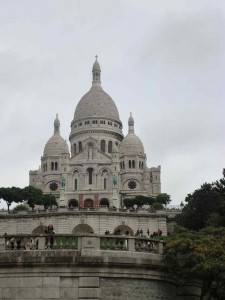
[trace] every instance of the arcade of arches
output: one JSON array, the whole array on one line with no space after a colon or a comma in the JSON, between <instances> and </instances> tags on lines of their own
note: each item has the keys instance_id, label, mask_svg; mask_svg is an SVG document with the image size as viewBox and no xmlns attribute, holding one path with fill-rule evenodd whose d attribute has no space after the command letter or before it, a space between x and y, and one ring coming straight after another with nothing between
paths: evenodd
<instances>
[{"instance_id":1,"label":"arcade of arches","mask_svg":"<svg viewBox=\"0 0 225 300\"><path fill-rule=\"evenodd\" d=\"M90 225L86 224L77 224L72 231L72 234L84 234L89 233L93 234L94 232L93 228ZM128 226L126 225L120 225L116 227L113 232L115 234L119 232L120 234L125 235L129 232L129 235L133 236L134 234L133 230ZM37 227L32 231L33 236L34 235L41 235L45 233L46 233L47 227L48 226L41 225Z\"/></svg>"}]
</instances>

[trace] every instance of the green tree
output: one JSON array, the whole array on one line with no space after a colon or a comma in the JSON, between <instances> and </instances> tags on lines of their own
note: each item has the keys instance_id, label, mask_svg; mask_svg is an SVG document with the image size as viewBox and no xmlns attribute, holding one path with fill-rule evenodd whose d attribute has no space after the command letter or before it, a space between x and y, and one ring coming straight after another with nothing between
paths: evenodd
<instances>
[{"instance_id":1,"label":"green tree","mask_svg":"<svg viewBox=\"0 0 225 300\"><path fill-rule=\"evenodd\" d=\"M13 212L14 210L15 212L18 211L27 211L28 209L29 208L25 205L23 204L19 204L13 208Z\"/></svg>"},{"instance_id":2,"label":"green tree","mask_svg":"<svg viewBox=\"0 0 225 300\"><path fill-rule=\"evenodd\" d=\"M37 205L43 205L43 194L42 190L38 189L35 188L31 186L26 186L22 191L22 196L25 201L27 201L27 203L32 209L33 210L36 204Z\"/></svg>"},{"instance_id":3,"label":"green tree","mask_svg":"<svg viewBox=\"0 0 225 300\"><path fill-rule=\"evenodd\" d=\"M180 225L192 230L199 230L203 228L207 225L212 225L214 222L214 226L224 226L225 224L225 179L223 178L211 184L207 183L203 184L199 189L195 190L192 194L188 194L185 200L186 204L183 209L181 214L177 217L177 221Z\"/></svg>"},{"instance_id":4,"label":"green tree","mask_svg":"<svg viewBox=\"0 0 225 300\"><path fill-rule=\"evenodd\" d=\"M220 300L225 299L225 293L224 289L225 285L225 228L208 228L198 232L188 231L179 232L171 237L164 248L164 260L170 271L177 275L177 278L186 279L193 276L201 280L201 295L200 299L204 299L207 295L207 299L216 299Z\"/></svg>"},{"instance_id":5,"label":"green tree","mask_svg":"<svg viewBox=\"0 0 225 300\"><path fill-rule=\"evenodd\" d=\"M137 207L139 208L143 206L144 205L150 205L150 206L155 202L155 198L146 196L139 195L133 198L128 198L124 199L123 204L124 202L124 205L128 208L133 207L135 205L139 206Z\"/></svg>"},{"instance_id":6,"label":"green tree","mask_svg":"<svg viewBox=\"0 0 225 300\"><path fill-rule=\"evenodd\" d=\"M16 187L10 187L12 188L7 187L4 187L0 188L0 199L2 198L6 203L8 208L8 212L9 212L9 208L13 202L18 203L22 202L23 198L22 197L22 190L20 188Z\"/></svg>"},{"instance_id":7,"label":"green tree","mask_svg":"<svg viewBox=\"0 0 225 300\"><path fill-rule=\"evenodd\" d=\"M56 200L55 196L47 194L44 194L43 197L43 204L45 208L49 208L49 206L51 210L52 208L52 206L57 206L58 208L58 204Z\"/></svg>"},{"instance_id":8,"label":"green tree","mask_svg":"<svg viewBox=\"0 0 225 300\"><path fill-rule=\"evenodd\" d=\"M164 205L166 205L170 203L171 201L171 196L166 193L162 193L158 195L157 194L155 201L156 203L160 203Z\"/></svg>"}]
</instances>

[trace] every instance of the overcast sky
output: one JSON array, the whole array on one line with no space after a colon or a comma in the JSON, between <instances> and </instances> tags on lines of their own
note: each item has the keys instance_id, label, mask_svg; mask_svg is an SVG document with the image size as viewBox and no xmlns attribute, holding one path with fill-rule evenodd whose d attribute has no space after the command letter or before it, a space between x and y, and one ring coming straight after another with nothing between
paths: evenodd
<instances>
[{"instance_id":1,"label":"overcast sky","mask_svg":"<svg viewBox=\"0 0 225 300\"><path fill-rule=\"evenodd\" d=\"M225 160L225 108L224 89L225 67L225 0L122 0L79 0L28 0L0 0L0 175L0 186L16 186L23 187L29 184L29 170L38 169L45 144L53 133L53 123L57 112L61 123L61 135L68 140L71 123L77 102L91 87L91 70L97 53L102 71L102 87L114 100L118 108L124 128L122 133L127 134L127 122L130 112L133 112L136 133L143 142L149 167L162 165L162 191L171 195L174 204L180 204L187 194L192 192L202 184L221 178Z\"/></svg>"}]
</instances>

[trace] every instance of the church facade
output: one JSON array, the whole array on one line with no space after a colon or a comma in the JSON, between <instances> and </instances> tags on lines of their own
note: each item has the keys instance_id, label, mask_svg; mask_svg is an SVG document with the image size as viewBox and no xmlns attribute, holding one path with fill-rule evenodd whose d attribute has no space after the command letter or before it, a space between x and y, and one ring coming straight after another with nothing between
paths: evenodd
<instances>
[{"instance_id":1,"label":"church facade","mask_svg":"<svg viewBox=\"0 0 225 300\"><path fill-rule=\"evenodd\" d=\"M148 168L147 163L147 159L142 142L135 133L134 128L134 120L131 114L128 120L128 134L124 137L122 130L122 123L120 119L118 110L113 100L103 89L101 85L101 69L97 58L92 69L92 77L93 79L91 88L80 100L75 110L74 117L71 123L71 130L69 138L70 144L70 150L65 140L60 134L60 122L57 114L54 124L54 132L52 136L45 145L40 168L29 172L29 184L37 188L42 189L44 193L55 195L60 207L93 207L106 206L119 208L123 206L123 199L134 197L138 195L151 196L157 196L161 191L161 182L160 178L161 170L161 166Z\"/></svg>"}]
</instances>

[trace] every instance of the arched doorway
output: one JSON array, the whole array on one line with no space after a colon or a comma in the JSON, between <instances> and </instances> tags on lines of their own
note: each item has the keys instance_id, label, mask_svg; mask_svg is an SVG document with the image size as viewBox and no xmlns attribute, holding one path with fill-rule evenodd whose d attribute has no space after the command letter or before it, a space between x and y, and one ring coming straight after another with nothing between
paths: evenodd
<instances>
[{"instance_id":1,"label":"arched doorway","mask_svg":"<svg viewBox=\"0 0 225 300\"><path fill-rule=\"evenodd\" d=\"M77 233L81 234L84 233L93 234L94 232L94 231L90 225L86 224L80 224L76 226L75 227L72 232L73 234L77 234Z\"/></svg>"},{"instance_id":2,"label":"arched doorway","mask_svg":"<svg viewBox=\"0 0 225 300\"><path fill-rule=\"evenodd\" d=\"M48 229L47 226L41 225L37 227L32 231L32 235L38 235L36 236L44 234L47 230Z\"/></svg>"},{"instance_id":3,"label":"arched doorway","mask_svg":"<svg viewBox=\"0 0 225 300\"><path fill-rule=\"evenodd\" d=\"M100 206L105 206L109 207L109 200L106 198L102 198L100 201Z\"/></svg>"},{"instance_id":4,"label":"arched doorway","mask_svg":"<svg viewBox=\"0 0 225 300\"><path fill-rule=\"evenodd\" d=\"M68 202L68 207L70 208L74 208L78 207L78 201L75 199L70 199Z\"/></svg>"},{"instance_id":5,"label":"arched doorway","mask_svg":"<svg viewBox=\"0 0 225 300\"><path fill-rule=\"evenodd\" d=\"M84 202L84 207L91 208L89 207L93 207L93 200L91 199L86 199Z\"/></svg>"},{"instance_id":6,"label":"arched doorway","mask_svg":"<svg viewBox=\"0 0 225 300\"><path fill-rule=\"evenodd\" d=\"M133 230L128 226L126 225L120 225L116 227L114 231L114 234L116 234L116 232L120 232L121 235L126 235L128 231L129 233L129 235L133 236L134 234Z\"/></svg>"}]
</instances>

